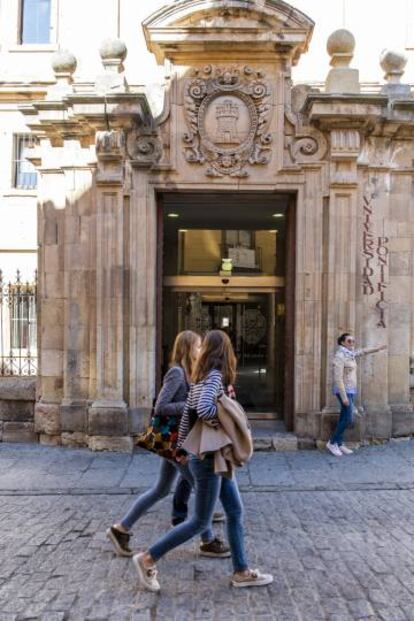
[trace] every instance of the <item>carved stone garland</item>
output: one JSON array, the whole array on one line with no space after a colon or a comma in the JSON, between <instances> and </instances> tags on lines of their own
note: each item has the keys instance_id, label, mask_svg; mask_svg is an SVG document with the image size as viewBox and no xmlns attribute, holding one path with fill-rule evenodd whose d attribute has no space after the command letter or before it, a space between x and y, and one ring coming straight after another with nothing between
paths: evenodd
<instances>
[{"instance_id":1,"label":"carved stone garland","mask_svg":"<svg viewBox=\"0 0 414 621\"><path fill-rule=\"evenodd\" d=\"M248 176L246 165L264 165L270 162L272 136L267 131L270 110L271 106L268 102L270 91L268 84L263 81L263 73L246 66L242 69L235 67L221 68L208 65L201 70L197 70L194 78L187 85L185 91L185 108L187 121L190 129L184 136L186 161L197 164L207 163L206 176L219 177L228 176L241 178Z\"/></svg>"}]
</instances>

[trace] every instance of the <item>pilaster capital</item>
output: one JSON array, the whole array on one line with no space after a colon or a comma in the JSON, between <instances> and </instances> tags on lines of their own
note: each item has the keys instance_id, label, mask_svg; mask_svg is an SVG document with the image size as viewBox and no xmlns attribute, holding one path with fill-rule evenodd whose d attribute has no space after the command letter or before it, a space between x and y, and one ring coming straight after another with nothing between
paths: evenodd
<instances>
[{"instance_id":1,"label":"pilaster capital","mask_svg":"<svg viewBox=\"0 0 414 621\"><path fill-rule=\"evenodd\" d=\"M96 132L96 153L98 161L118 161L123 159L125 155L125 141L124 132L121 130L108 130L106 131L100 131Z\"/></svg>"},{"instance_id":2,"label":"pilaster capital","mask_svg":"<svg viewBox=\"0 0 414 621\"><path fill-rule=\"evenodd\" d=\"M97 176L97 185L122 185L124 178L124 162L126 153L125 148L125 138L123 130L109 130L107 131L98 131L96 134L96 155L98 163Z\"/></svg>"},{"instance_id":3,"label":"pilaster capital","mask_svg":"<svg viewBox=\"0 0 414 621\"><path fill-rule=\"evenodd\" d=\"M343 128L339 129L334 129L330 131L331 145L331 158L334 160L356 160L360 153L361 145L360 132L356 129L350 129Z\"/></svg>"},{"instance_id":4,"label":"pilaster capital","mask_svg":"<svg viewBox=\"0 0 414 621\"><path fill-rule=\"evenodd\" d=\"M360 132L355 129L340 128L331 130L330 135L331 148L330 179L331 188L335 186L343 188L345 186L349 189L356 187L357 181L357 161L360 154L361 144Z\"/></svg>"}]
</instances>

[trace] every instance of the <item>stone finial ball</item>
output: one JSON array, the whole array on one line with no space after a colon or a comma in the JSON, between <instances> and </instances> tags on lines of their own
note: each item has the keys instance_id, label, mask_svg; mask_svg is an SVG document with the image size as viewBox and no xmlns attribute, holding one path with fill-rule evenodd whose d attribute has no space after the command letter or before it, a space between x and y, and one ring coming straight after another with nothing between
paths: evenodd
<instances>
[{"instance_id":1,"label":"stone finial ball","mask_svg":"<svg viewBox=\"0 0 414 621\"><path fill-rule=\"evenodd\" d=\"M399 72L403 72L405 66L407 62L407 57L402 53L394 50L384 49L380 55L380 65L385 73Z\"/></svg>"},{"instance_id":2,"label":"stone finial ball","mask_svg":"<svg viewBox=\"0 0 414 621\"><path fill-rule=\"evenodd\" d=\"M332 56L335 54L352 54L355 48L355 39L352 33L345 29L338 29L332 33L329 37L327 41L327 50L329 55Z\"/></svg>"},{"instance_id":3,"label":"stone finial ball","mask_svg":"<svg viewBox=\"0 0 414 621\"><path fill-rule=\"evenodd\" d=\"M55 73L67 73L72 74L75 72L77 65L77 59L70 51L66 50L60 50L53 54L51 62L52 68Z\"/></svg>"},{"instance_id":4,"label":"stone finial ball","mask_svg":"<svg viewBox=\"0 0 414 621\"><path fill-rule=\"evenodd\" d=\"M108 38L103 41L99 49L99 52L102 59L103 60L113 59L124 60L127 54L127 48L124 42L120 39L116 39Z\"/></svg>"}]
</instances>

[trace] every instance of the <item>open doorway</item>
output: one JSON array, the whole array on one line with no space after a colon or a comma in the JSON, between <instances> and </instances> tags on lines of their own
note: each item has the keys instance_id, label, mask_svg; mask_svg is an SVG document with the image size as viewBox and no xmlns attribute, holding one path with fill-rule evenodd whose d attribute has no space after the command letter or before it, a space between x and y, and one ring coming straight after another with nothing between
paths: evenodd
<instances>
[{"instance_id":1,"label":"open doorway","mask_svg":"<svg viewBox=\"0 0 414 621\"><path fill-rule=\"evenodd\" d=\"M283 420L290 429L291 405L285 394L293 394L293 367L290 363L291 341L293 341L293 322L287 319L287 313L293 313L290 290L293 285L290 266L291 256L292 198L287 194L263 193L165 193L160 196L159 311L159 345L158 358L160 378L167 368L169 355L176 333L189 328L201 334L212 328L224 329L232 340L238 360L237 396L251 418Z\"/></svg>"}]
</instances>

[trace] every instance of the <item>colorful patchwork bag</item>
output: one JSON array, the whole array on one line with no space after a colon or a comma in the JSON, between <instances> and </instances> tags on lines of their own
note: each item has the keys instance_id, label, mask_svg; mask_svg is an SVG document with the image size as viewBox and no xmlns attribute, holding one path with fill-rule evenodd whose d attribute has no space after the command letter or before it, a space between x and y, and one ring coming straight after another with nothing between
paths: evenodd
<instances>
[{"instance_id":1,"label":"colorful patchwork bag","mask_svg":"<svg viewBox=\"0 0 414 621\"><path fill-rule=\"evenodd\" d=\"M167 459L174 459L176 454L176 445L178 438L178 429L180 421L180 417L174 416L162 416L153 414L149 426L143 433L139 435L136 442L137 446L145 449Z\"/></svg>"}]
</instances>

